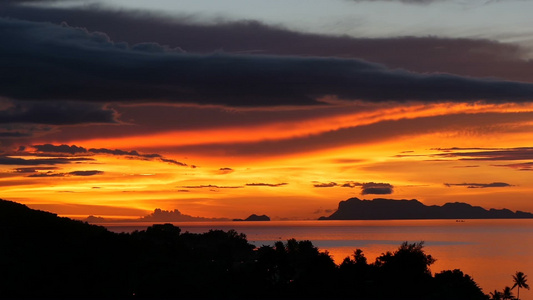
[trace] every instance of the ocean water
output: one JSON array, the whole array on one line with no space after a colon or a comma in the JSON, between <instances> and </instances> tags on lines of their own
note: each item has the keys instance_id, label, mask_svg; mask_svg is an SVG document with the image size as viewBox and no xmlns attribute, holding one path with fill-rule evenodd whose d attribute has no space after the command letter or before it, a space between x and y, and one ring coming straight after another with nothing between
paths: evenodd
<instances>
[{"instance_id":1,"label":"ocean water","mask_svg":"<svg viewBox=\"0 0 533 300\"><path fill-rule=\"evenodd\" d=\"M533 219L500 220L465 220L461 222L454 220L395 220L349 221L281 221L259 222L179 222L174 224L182 229L182 232L201 233L213 229L227 230L232 229L246 234L249 241L257 246L272 245L277 241L285 241L291 238L299 240L309 240L322 251L328 251L337 263L353 253L356 248L362 249L369 262L373 262L376 257L387 251L393 251L403 242L417 242L424 241L426 252L438 260L431 267L433 274L445 270L459 269L473 277L485 293L513 285L512 276L517 271L521 271L528 275L529 284L533 286ZM115 232L130 232L144 229L152 223L114 223L100 224ZM521 290L520 295L523 300L533 300L533 290Z\"/></svg>"}]
</instances>

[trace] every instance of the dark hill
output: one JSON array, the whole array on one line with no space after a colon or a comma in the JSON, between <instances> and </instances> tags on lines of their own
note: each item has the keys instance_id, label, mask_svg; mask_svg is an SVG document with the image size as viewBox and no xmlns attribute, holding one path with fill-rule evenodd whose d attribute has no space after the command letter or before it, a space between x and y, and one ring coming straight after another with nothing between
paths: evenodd
<instances>
[{"instance_id":1,"label":"dark hill","mask_svg":"<svg viewBox=\"0 0 533 300\"><path fill-rule=\"evenodd\" d=\"M337 211L328 217L321 217L320 220L372 220L395 219L488 219L511 218L533 218L533 214L521 211L513 212L507 209L493 209L487 210L481 207L459 202L451 203L447 203L442 206L427 206L417 200L397 200L387 199L361 200L357 198L352 198L345 201L341 201Z\"/></svg>"}]
</instances>

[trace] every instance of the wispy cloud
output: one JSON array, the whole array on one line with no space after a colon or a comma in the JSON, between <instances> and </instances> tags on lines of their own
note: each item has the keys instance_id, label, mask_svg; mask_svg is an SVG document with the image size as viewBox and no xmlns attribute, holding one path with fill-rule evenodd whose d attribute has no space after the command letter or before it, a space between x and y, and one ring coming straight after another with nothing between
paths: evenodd
<instances>
[{"instance_id":1,"label":"wispy cloud","mask_svg":"<svg viewBox=\"0 0 533 300\"><path fill-rule=\"evenodd\" d=\"M95 170L88 170L86 171L74 171L66 173L57 173L50 171L43 173L37 173L26 176L29 177L62 177L77 176L81 176L85 177L86 176L90 176L99 175L104 173L103 171Z\"/></svg>"},{"instance_id":2,"label":"wispy cloud","mask_svg":"<svg viewBox=\"0 0 533 300\"><path fill-rule=\"evenodd\" d=\"M433 149L442 152L437 154L432 155L433 157L444 158L456 158L460 160L479 161L501 161L524 160L533 160L533 147L518 147L516 148L439 148Z\"/></svg>"},{"instance_id":3,"label":"wispy cloud","mask_svg":"<svg viewBox=\"0 0 533 300\"><path fill-rule=\"evenodd\" d=\"M257 186L274 187L278 187L288 185L288 183L247 183L246 186Z\"/></svg>"},{"instance_id":4,"label":"wispy cloud","mask_svg":"<svg viewBox=\"0 0 533 300\"><path fill-rule=\"evenodd\" d=\"M448 187L456 186L460 186L470 188L492 188L509 187L513 186L513 185L503 182L494 182L490 183L445 183L444 185Z\"/></svg>"},{"instance_id":5,"label":"wispy cloud","mask_svg":"<svg viewBox=\"0 0 533 300\"><path fill-rule=\"evenodd\" d=\"M64 154L75 155L81 154L82 155L86 155L103 154L119 156L126 156L132 158L144 159L151 160L155 159L164 162L180 166L187 166L187 164L171 159L166 158L158 154L142 154L135 150L127 151L122 150L118 149L94 148L90 148L88 149L74 145L64 145L43 144L41 145L33 145L37 152L41 152L45 155L60 155Z\"/></svg>"},{"instance_id":6,"label":"wispy cloud","mask_svg":"<svg viewBox=\"0 0 533 300\"><path fill-rule=\"evenodd\" d=\"M363 183L352 181L346 181L342 183L333 182L325 183L315 183L312 185L316 188L328 188L335 187L352 188L359 187L361 190L361 194L365 195L368 194L392 194L394 188L392 184L386 183L381 183L369 182Z\"/></svg>"},{"instance_id":7,"label":"wispy cloud","mask_svg":"<svg viewBox=\"0 0 533 300\"><path fill-rule=\"evenodd\" d=\"M184 186L180 186L177 188L192 189L202 189L206 188L215 189L231 189L244 188L244 186L226 186L214 185L208 184L210 185L194 185Z\"/></svg>"}]
</instances>

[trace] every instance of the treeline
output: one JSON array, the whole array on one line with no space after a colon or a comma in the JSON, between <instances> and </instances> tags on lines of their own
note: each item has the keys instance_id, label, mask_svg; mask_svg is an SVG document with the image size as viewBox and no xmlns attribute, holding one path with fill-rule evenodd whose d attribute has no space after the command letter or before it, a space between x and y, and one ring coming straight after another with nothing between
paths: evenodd
<instances>
[{"instance_id":1,"label":"treeline","mask_svg":"<svg viewBox=\"0 0 533 300\"><path fill-rule=\"evenodd\" d=\"M126 234L111 233L104 228L30 209L17 203L0 200L0 297L105 297L122 298L135 297L158 298L216 298L221 299L242 298L277 299L281 298L422 299L486 299L487 297L470 277L458 270L441 272L433 276L428 268L436 260L424 252L422 243L404 243L396 251L384 253L370 264L360 249L337 266L327 252L321 252L309 241L297 241L293 239L270 246L256 247L248 242L245 235L231 230L226 232L215 230L200 234L184 233L172 224L154 225L145 230Z\"/></svg>"}]
</instances>

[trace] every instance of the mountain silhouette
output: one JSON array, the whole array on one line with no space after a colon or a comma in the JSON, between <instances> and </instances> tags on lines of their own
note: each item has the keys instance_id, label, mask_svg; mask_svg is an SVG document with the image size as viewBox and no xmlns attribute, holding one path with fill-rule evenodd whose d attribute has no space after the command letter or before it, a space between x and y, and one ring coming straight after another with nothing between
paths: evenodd
<instances>
[{"instance_id":1,"label":"mountain silhouette","mask_svg":"<svg viewBox=\"0 0 533 300\"><path fill-rule=\"evenodd\" d=\"M447 203L441 206L434 205L427 206L417 200L398 200L378 198L371 200L361 200L357 198L352 198L340 202L337 211L332 214L328 217L320 217L319 220L374 220L397 219L496 219L519 218L533 218L533 214L526 212L518 211L514 212L508 209L491 209L487 210L481 207L459 202Z\"/></svg>"}]
</instances>

